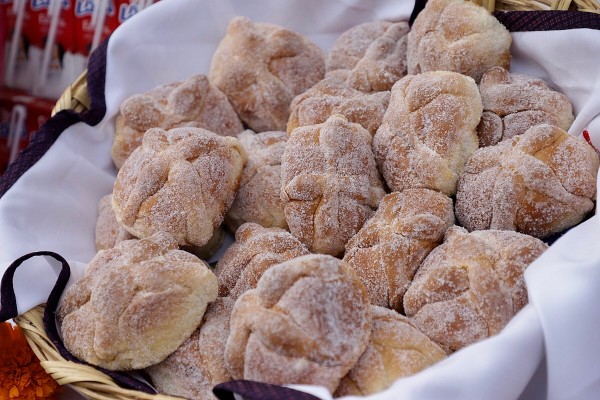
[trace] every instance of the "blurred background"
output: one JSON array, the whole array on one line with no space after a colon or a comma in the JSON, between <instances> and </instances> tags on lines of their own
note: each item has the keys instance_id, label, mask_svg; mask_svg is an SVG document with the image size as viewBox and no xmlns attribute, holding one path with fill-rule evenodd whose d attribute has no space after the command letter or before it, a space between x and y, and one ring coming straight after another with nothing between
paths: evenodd
<instances>
[{"instance_id":1,"label":"blurred background","mask_svg":"<svg viewBox=\"0 0 600 400\"><path fill-rule=\"evenodd\" d=\"M0 175L28 143L39 128L49 117L58 99L68 86L78 78L85 70L90 53L118 27L158 0L0 0Z\"/></svg>"}]
</instances>

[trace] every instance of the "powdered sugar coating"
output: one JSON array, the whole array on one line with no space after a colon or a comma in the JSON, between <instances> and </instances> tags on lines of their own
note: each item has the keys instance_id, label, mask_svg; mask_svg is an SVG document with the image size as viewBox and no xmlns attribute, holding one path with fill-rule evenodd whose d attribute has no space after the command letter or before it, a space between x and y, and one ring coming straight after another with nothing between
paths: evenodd
<instances>
[{"instance_id":1,"label":"powdered sugar coating","mask_svg":"<svg viewBox=\"0 0 600 400\"><path fill-rule=\"evenodd\" d=\"M225 93L243 122L251 129L257 132L285 130L289 114L289 106L294 97L314 85L324 77L325 69L323 53L320 48L301 35L276 25L264 23L256 23L245 17L235 17L230 22L225 36L214 53L209 73L210 81Z\"/></svg>"},{"instance_id":2,"label":"powdered sugar coating","mask_svg":"<svg viewBox=\"0 0 600 400\"><path fill-rule=\"evenodd\" d=\"M112 194L109 194L102 197L98 205L98 217L95 230L95 242L97 251L109 249L113 247L118 243L125 240L133 239L134 237L118 223L112 208Z\"/></svg>"},{"instance_id":3,"label":"powdered sugar coating","mask_svg":"<svg viewBox=\"0 0 600 400\"><path fill-rule=\"evenodd\" d=\"M227 210L233 201L246 159L246 153L236 138L220 136L200 128L177 128L166 131L159 128L154 128L147 131L143 139L142 146L135 150L118 173L113 190L113 208L118 221L133 235L143 238L159 231L167 232L173 235L181 246L188 245L201 246L207 243L214 233L214 229L220 225Z\"/></svg>"},{"instance_id":4,"label":"powdered sugar coating","mask_svg":"<svg viewBox=\"0 0 600 400\"><path fill-rule=\"evenodd\" d=\"M413 75L408 75L396 83L392 89L390 103L382 123L373 139L373 149L379 169L389 187L395 191L402 191L409 188L426 188L438 191L450 196L456 192L456 184L467 160L479 146L476 131L482 112L482 104L477 86L472 78L452 72L437 71Z\"/></svg>"},{"instance_id":5,"label":"powdered sugar coating","mask_svg":"<svg viewBox=\"0 0 600 400\"><path fill-rule=\"evenodd\" d=\"M232 380L225 367L224 356L225 345L229 332L229 323L234 300L227 298L218 298L213 302L209 304L200 327L173 353L162 362L146 369L156 389L161 393L192 399L207 400L212 400L216 399L212 392L213 387L217 384Z\"/></svg>"},{"instance_id":6,"label":"powdered sugar coating","mask_svg":"<svg viewBox=\"0 0 600 400\"><path fill-rule=\"evenodd\" d=\"M257 223L265 227L276 227L287 229L287 223L285 219L283 203L280 196L281 166L281 161L283 153L287 144L288 136L286 132L277 131L257 133L247 130L237 136L247 155L248 159L242 174L239 188L234 201L225 217L225 222L230 230L234 232L241 225L247 222Z\"/></svg>"},{"instance_id":7,"label":"powdered sugar coating","mask_svg":"<svg viewBox=\"0 0 600 400\"><path fill-rule=\"evenodd\" d=\"M307 255L276 265L265 272L255 289L245 292L236 302L231 319L231 331L226 345L225 358L228 369L234 379L241 378L276 384L309 384L322 385L333 391L366 349L371 331L371 312L366 291L358 278L344 262L333 257L324 255Z\"/></svg>"},{"instance_id":8,"label":"powdered sugar coating","mask_svg":"<svg viewBox=\"0 0 600 400\"><path fill-rule=\"evenodd\" d=\"M279 228L266 228L254 223L246 223L238 228L236 232L236 240L227 250L217 264L215 271L219 281L219 296L227 296L236 299L247 290L255 288L263 273L272 266L289 260L310 253L304 244L288 232Z\"/></svg>"},{"instance_id":9,"label":"powdered sugar coating","mask_svg":"<svg viewBox=\"0 0 600 400\"><path fill-rule=\"evenodd\" d=\"M536 125L521 135L492 146L478 150L469 161L459 182L456 200L456 216L461 225L470 230L493 229L514 230L543 238L578 224L593 207L596 194L596 182L599 160L593 148L581 139L572 136L557 127L546 125Z\"/></svg>"},{"instance_id":10,"label":"powdered sugar coating","mask_svg":"<svg viewBox=\"0 0 600 400\"><path fill-rule=\"evenodd\" d=\"M290 135L294 129L300 126L305 126L323 123L333 114L343 115L351 122L357 123L374 135L380 125L389 102L390 92L386 91L371 93L367 94L353 88L344 81L336 78L326 78L303 93L295 97L290 106L290 115L287 125L287 131Z\"/></svg>"},{"instance_id":11,"label":"powdered sugar coating","mask_svg":"<svg viewBox=\"0 0 600 400\"><path fill-rule=\"evenodd\" d=\"M112 249L100 251L89 264L83 277L66 292L58 310L58 317L62 324L62 331L65 347L75 356L91 364L114 370L127 370L144 368L162 361L185 341L199 325L207 305L216 298L218 288L216 276L207 268L207 264L189 253L178 250L176 241L168 234L160 232L147 239L122 241Z\"/></svg>"},{"instance_id":12,"label":"powdered sugar coating","mask_svg":"<svg viewBox=\"0 0 600 400\"><path fill-rule=\"evenodd\" d=\"M484 73L493 66L500 66L508 70L510 63L510 47L512 39L508 30L484 8L471 2L460 0L430 0L417 17L408 35L407 57L409 74L418 74L424 72L441 70L452 71L467 75L479 81Z\"/></svg>"},{"instance_id":13,"label":"powdered sugar coating","mask_svg":"<svg viewBox=\"0 0 600 400\"><path fill-rule=\"evenodd\" d=\"M115 136L111 152L115 165L119 168L135 149L141 144L143 135L148 129L155 128L169 129L179 127L199 127L224 136L232 136L242 131L243 127L241 122L225 95L218 89L209 83L206 75L194 75L182 82L176 82L160 86L143 94L134 95L123 102L116 118Z\"/></svg>"},{"instance_id":14,"label":"powdered sugar coating","mask_svg":"<svg viewBox=\"0 0 600 400\"><path fill-rule=\"evenodd\" d=\"M282 159L281 195L285 205L285 215L291 233L302 241L312 252L336 255L343 253L346 243L361 228L363 224L373 213L385 193L371 150L372 136L358 124L351 123L343 116L335 115L328 118L325 123L295 129L292 133Z\"/></svg>"},{"instance_id":15,"label":"powdered sugar coating","mask_svg":"<svg viewBox=\"0 0 600 400\"><path fill-rule=\"evenodd\" d=\"M495 145L501 140L508 139L523 133L532 126L546 124L557 126L566 131L571 125L574 119L571 103L566 96L551 89L543 80L522 74L511 73L500 67L494 67L484 74L479 85L485 115L478 129L478 133L481 146Z\"/></svg>"},{"instance_id":16,"label":"powdered sugar coating","mask_svg":"<svg viewBox=\"0 0 600 400\"><path fill-rule=\"evenodd\" d=\"M394 192L384 197L374 215L366 222L362 228L347 244L344 259L354 270L365 284L371 303L379 306L391 308L401 312L403 308L403 296L409 286L416 271L430 251L442 242L446 230L454 224L454 212L452 200L443 194L426 189L408 189L403 192Z\"/></svg>"},{"instance_id":17,"label":"powdered sugar coating","mask_svg":"<svg viewBox=\"0 0 600 400\"><path fill-rule=\"evenodd\" d=\"M536 238L515 232L491 230L468 233L464 229L456 227L448 230L444 243L432 251L422 264L404 298L404 306L407 316L426 334L449 353L499 332L509 321L527 302L527 294L523 276L524 271L548 246Z\"/></svg>"},{"instance_id":18,"label":"powdered sugar coating","mask_svg":"<svg viewBox=\"0 0 600 400\"><path fill-rule=\"evenodd\" d=\"M366 396L383 390L389 387L399 378L412 375L440 361L446 357L445 351L432 341L423 333L406 317L388 309L372 305L373 326L367 348L351 371L343 378L334 395L336 397L352 395L357 396Z\"/></svg>"},{"instance_id":19,"label":"powdered sugar coating","mask_svg":"<svg viewBox=\"0 0 600 400\"><path fill-rule=\"evenodd\" d=\"M407 35L409 31L408 23L404 21L395 23L384 21L373 21L358 25L343 33L336 41L329 52L326 62L327 76L345 74L345 78L350 86L366 93L376 91L388 91L396 81L405 76L407 67L406 63Z\"/></svg>"}]
</instances>

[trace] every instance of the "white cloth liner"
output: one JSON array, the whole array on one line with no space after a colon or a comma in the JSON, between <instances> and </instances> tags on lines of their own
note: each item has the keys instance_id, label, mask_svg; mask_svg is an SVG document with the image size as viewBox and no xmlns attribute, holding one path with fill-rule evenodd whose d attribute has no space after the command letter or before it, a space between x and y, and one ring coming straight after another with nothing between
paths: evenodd
<instances>
[{"instance_id":1,"label":"white cloth liner","mask_svg":"<svg viewBox=\"0 0 600 400\"><path fill-rule=\"evenodd\" d=\"M184 79L193 73L207 73L212 53L224 33L227 23L235 15L245 15L257 21L276 23L305 34L326 51L340 33L354 25L374 19L407 20L413 8L413 1L381 0L322 0L294 1L261 0L250 2L239 0L163 0L118 29L109 42L106 91L107 114L98 126L92 127L79 123L66 130L47 153L0 200L0 274L18 257L31 251L50 250L63 255L73 266L73 281L81 276L87 262L95 255L94 232L98 199L111 191L115 173L109 154L115 116L122 101L129 96L168 82ZM376 400L395 399L596 399L600 390L600 341L597 333L600 329L600 314L595 307L600 301L600 247L595 243L600 234L599 217L594 217L570 232L553 245L526 273L530 302L499 335L463 349L442 362L414 376L399 380L390 389L367 398ZM570 133L580 136L582 129L588 129L594 142L600 144L600 70L597 56L600 52L600 31L579 29L570 31L522 32L513 34L513 61L511 70L541 77L570 98L577 116ZM58 273L41 259L33 259L15 275L15 285L20 313L44 302ZM327 400L332 398L322 387L292 385Z\"/></svg>"}]
</instances>

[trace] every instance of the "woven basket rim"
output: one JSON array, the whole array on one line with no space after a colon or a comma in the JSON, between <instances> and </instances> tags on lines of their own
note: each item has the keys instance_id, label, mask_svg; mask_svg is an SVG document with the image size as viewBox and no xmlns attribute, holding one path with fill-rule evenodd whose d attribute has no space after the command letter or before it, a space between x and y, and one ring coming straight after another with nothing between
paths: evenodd
<instances>
[{"instance_id":1,"label":"woven basket rim","mask_svg":"<svg viewBox=\"0 0 600 400\"><path fill-rule=\"evenodd\" d=\"M86 398L96 400L130 400L134 399L147 400L182 400L182 398L161 394L150 394L134 390L121 388L107 375L90 366L85 365L66 360L62 357L56 348L48 338L43 323L44 305L40 305L13 319L15 323L21 328L30 346L40 361L42 368L60 385L68 385L74 390Z\"/></svg>"}]
</instances>

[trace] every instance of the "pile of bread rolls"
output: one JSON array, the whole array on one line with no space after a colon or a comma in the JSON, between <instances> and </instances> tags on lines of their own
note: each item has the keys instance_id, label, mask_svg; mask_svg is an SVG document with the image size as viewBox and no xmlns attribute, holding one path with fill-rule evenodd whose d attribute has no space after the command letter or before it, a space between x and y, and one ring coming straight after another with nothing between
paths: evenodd
<instances>
[{"instance_id":1,"label":"pile of bread rolls","mask_svg":"<svg viewBox=\"0 0 600 400\"><path fill-rule=\"evenodd\" d=\"M414 23L375 21L359 25L342 34L327 54L303 36L279 26L234 17L214 55L208 76L198 75L129 98L120 106L112 154L118 172L113 192L100 202L96 234L97 252L84 277L67 292L58 313L66 347L80 359L113 370L145 369L160 392L192 399L212 399L212 386L231 379L250 379L269 383L323 385L336 395L368 395L389 387L396 379L416 373L465 346L498 333L528 301L523 272L548 246L543 240L581 222L594 206L599 157L588 143L566 132L574 118L570 101L540 79L510 72L511 34L482 7L460 0L430 0ZM214 268L205 261L221 244L224 228L236 237Z\"/></svg>"}]
</instances>

